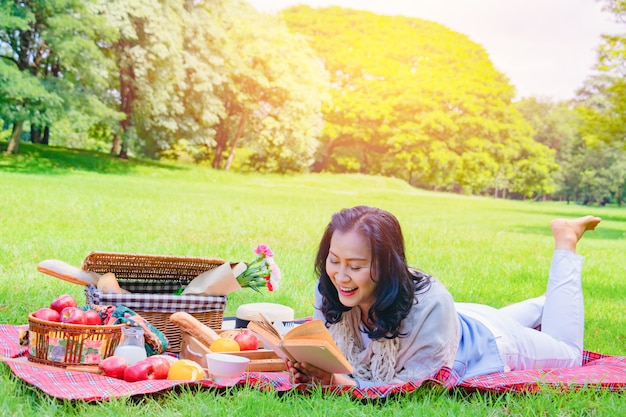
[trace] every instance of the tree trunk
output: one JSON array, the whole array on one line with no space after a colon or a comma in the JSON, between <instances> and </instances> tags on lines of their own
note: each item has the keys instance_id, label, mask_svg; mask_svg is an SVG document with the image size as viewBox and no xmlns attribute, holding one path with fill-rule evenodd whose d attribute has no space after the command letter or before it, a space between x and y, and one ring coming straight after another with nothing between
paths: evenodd
<instances>
[{"instance_id":1,"label":"tree trunk","mask_svg":"<svg viewBox=\"0 0 626 417\"><path fill-rule=\"evenodd\" d=\"M46 145L50 145L49 144L50 126L45 126L43 135L42 144Z\"/></svg>"},{"instance_id":2,"label":"tree trunk","mask_svg":"<svg viewBox=\"0 0 626 417\"><path fill-rule=\"evenodd\" d=\"M335 148L335 140L329 140L323 148L318 156L320 159L315 160L312 166L312 172L321 172L327 169L331 159L333 153Z\"/></svg>"},{"instance_id":3,"label":"tree trunk","mask_svg":"<svg viewBox=\"0 0 626 417\"><path fill-rule=\"evenodd\" d=\"M127 141L122 141L119 156L122 159L128 160L128 146L126 142Z\"/></svg>"},{"instance_id":4,"label":"tree trunk","mask_svg":"<svg viewBox=\"0 0 626 417\"><path fill-rule=\"evenodd\" d=\"M212 168L217 169L221 169L221 163L222 155L226 147L227 139L227 134L224 119L221 118L216 130L216 142L215 153L214 158L212 164Z\"/></svg>"},{"instance_id":5,"label":"tree trunk","mask_svg":"<svg viewBox=\"0 0 626 417\"><path fill-rule=\"evenodd\" d=\"M368 150L366 146L364 146L362 150L362 155L363 155L361 163L359 169L359 173L363 174L367 174L368 167L369 165L369 159Z\"/></svg>"},{"instance_id":6,"label":"tree trunk","mask_svg":"<svg viewBox=\"0 0 626 417\"><path fill-rule=\"evenodd\" d=\"M132 108L135 97L134 71L131 65L124 64L118 61L119 68L120 100L120 111L125 114L125 118L120 120L121 136L121 140L119 157L123 159L128 159L128 145L126 137L126 134L131 125L132 121L133 108ZM128 46L124 40L120 40L119 46L123 54Z\"/></svg>"},{"instance_id":7,"label":"tree trunk","mask_svg":"<svg viewBox=\"0 0 626 417\"><path fill-rule=\"evenodd\" d=\"M245 122L247 118L247 112L244 111L241 116L237 131L232 141L230 150L224 170L228 171L233 161L237 143L239 138L242 136L244 125L245 127Z\"/></svg>"},{"instance_id":8,"label":"tree trunk","mask_svg":"<svg viewBox=\"0 0 626 417\"><path fill-rule=\"evenodd\" d=\"M120 139L118 134L116 132L113 136L112 146L111 149L110 153L113 155L118 155L120 151Z\"/></svg>"},{"instance_id":9,"label":"tree trunk","mask_svg":"<svg viewBox=\"0 0 626 417\"><path fill-rule=\"evenodd\" d=\"M321 151L318 155L319 159L314 162L312 166L312 172L321 172L327 169L331 162L336 148L347 147L355 148L361 145L358 140L357 140L348 135L343 135L331 140L322 145ZM367 154L368 150L378 152L377 147L370 144L363 151L362 166L361 170L367 171L368 161L368 156Z\"/></svg>"},{"instance_id":10,"label":"tree trunk","mask_svg":"<svg viewBox=\"0 0 626 417\"><path fill-rule=\"evenodd\" d=\"M42 133L40 126L32 125L31 123L30 137L31 135L31 143L38 144L42 143L41 142L42 138L41 132Z\"/></svg>"},{"instance_id":11,"label":"tree trunk","mask_svg":"<svg viewBox=\"0 0 626 417\"><path fill-rule=\"evenodd\" d=\"M14 123L11 138L7 149L7 153L12 154L19 154L19 148L23 126L24 121L19 121Z\"/></svg>"}]
</instances>

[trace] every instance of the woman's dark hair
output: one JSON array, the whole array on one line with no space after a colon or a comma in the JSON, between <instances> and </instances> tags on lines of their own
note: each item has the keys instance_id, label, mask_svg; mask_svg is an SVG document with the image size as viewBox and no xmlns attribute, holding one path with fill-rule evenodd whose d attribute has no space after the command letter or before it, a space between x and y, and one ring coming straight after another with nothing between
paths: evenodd
<instances>
[{"instance_id":1,"label":"woman's dark hair","mask_svg":"<svg viewBox=\"0 0 626 417\"><path fill-rule=\"evenodd\" d=\"M372 280L376 280L375 301L367 313L369 320L376 325L374 330L360 329L372 339L400 337L400 325L402 320L407 317L413 304L417 302L415 294L427 288L430 284L430 276L408 267L405 256L404 241L400 225L395 216L384 210L366 206L351 207L334 214L324 233L320 242L315 264L315 272L319 279L318 287L323 299L321 310L325 317L327 324L337 323L341 320L343 313L351 309L340 303L336 288L326 271L326 261L329 253L331 238L336 231L343 233L354 231L358 232L370 243Z\"/></svg>"}]
</instances>

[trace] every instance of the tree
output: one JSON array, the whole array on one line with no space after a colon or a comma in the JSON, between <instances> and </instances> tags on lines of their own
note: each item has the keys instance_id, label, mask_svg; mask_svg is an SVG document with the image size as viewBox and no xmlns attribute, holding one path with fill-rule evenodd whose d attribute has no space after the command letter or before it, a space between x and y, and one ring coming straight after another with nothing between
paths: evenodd
<instances>
[{"instance_id":1,"label":"tree","mask_svg":"<svg viewBox=\"0 0 626 417\"><path fill-rule=\"evenodd\" d=\"M218 95L217 88L226 82L229 69L226 63L227 45L226 28L220 17L225 6L223 1L206 2L186 1L182 18L183 24L182 32L183 42L181 46L182 54L182 68L184 72L182 82L177 85L177 93L180 98L180 110L176 116L178 133L167 141L162 142L153 150L162 155L168 154L170 150L179 148L184 144L189 144L197 160L203 160L214 145L220 114L224 113L224 104Z\"/></svg>"},{"instance_id":2,"label":"tree","mask_svg":"<svg viewBox=\"0 0 626 417\"><path fill-rule=\"evenodd\" d=\"M11 136L7 150L8 153L18 153L24 120L30 120L36 123L44 124L52 121L49 117L51 109L60 107L61 99L58 95L49 93L41 80L24 73L15 66L0 60L0 113L5 121L13 124Z\"/></svg>"},{"instance_id":3,"label":"tree","mask_svg":"<svg viewBox=\"0 0 626 417\"><path fill-rule=\"evenodd\" d=\"M595 73L587 79L577 94L575 112L578 123L578 138L563 148L561 155L563 173L560 179L561 187L560 194L565 195L569 202L572 197L585 204L592 203L604 204L615 201L620 205L624 199L624 191L626 181L626 110L626 36L617 34L603 36L603 42L598 49L598 60ZM626 2L622 0L603 0L604 8L615 15L617 20L623 22L626 15Z\"/></svg>"},{"instance_id":4,"label":"tree","mask_svg":"<svg viewBox=\"0 0 626 417\"><path fill-rule=\"evenodd\" d=\"M110 36L103 21L96 12L94 1L68 0L44 0L22 1L0 0L0 54L3 64L2 70L5 82L0 84L0 105L5 119L13 123L13 134L8 148L8 152L17 152L22 128L25 121L29 121L35 131L48 127L57 120L69 109L81 106L83 111L93 110L113 117L114 112L108 112L106 106L101 100L106 88L106 71L111 65L98 48L97 42ZM14 70L20 71L19 76Z\"/></svg>"},{"instance_id":5,"label":"tree","mask_svg":"<svg viewBox=\"0 0 626 417\"><path fill-rule=\"evenodd\" d=\"M594 203L603 204L614 201L621 205L624 198L626 153L618 144L607 141L607 136L602 123L605 114L612 106L606 94L606 88L612 84L612 78L606 74L599 74L588 79L577 93L577 97L573 104L563 103L553 103L549 101L532 98L520 101L517 106L534 128L536 140L550 145L556 152L556 159L561 169L555 173L556 191L554 195L569 201L577 201L585 204Z\"/></svg>"},{"instance_id":6,"label":"tree","mask_svg":"<svg viewBox=\"0 0 626 417\"><path fill-rule=\"evenodd\" d=\"M152 157L163 156L168 158L189 157L197 161L212 159L212 167L228 169L231 165L237 148L244 146L256 151L247 163L253 168L268 171L301 170L309 164L315 148L315 136L321 125L320 103L325 82L323 69L305 43L291 35L282 23L269 16L260 15L245 2L237 0L205 1L183 0L136 0L118 1L108 7L110 22L118 29L119 41L108 48L117 59L120 74L117 83L120 109L127 115L120 125L123 146L133 136L142 143L142 153Z\"/></svg>"},{"instance_id":7,"label":"tree","mask_svg":"<svg viewBox=\"0 0 626 417\"><path fill-rule=\"evenodd\" d=\"M550 99L534 97L528 97L515 103L516 107L532 127L534 140L547 146L555 152L555 159L560 169L552 173L555 192L555 196L565 198L568 202L576 197L580 188L580 178L579 153L583 148L580 130L581 122L580 112L575 107L574 103L568 102L554 102Z\"/></svg>"},{"instance_id":8,"label":"tree","mask_svg":"<svg viewBox=\"0 0 626 417\"><path fill-rule=\"evenodd\" d=\"M267 15L259 14L244 2L231 1L221 17L221 22L226 22L227 36L225 61L228 67L226 81L218 86L216 92L224 106L216 126L215 144L212 167L227 169L231 166L236 148L242 145L254 150L248 162L250 168L260 171L282 172L306 170L312 162L322 124L321 105L325 99L328 86L327 74L316 56L301 36L294 36L281 21Z\"/></svg>"},{"instance_id":9,"label":"tree","mask_svg":"<svg viewBox=\"0 0 626 417\"><path fill-rule=\"evenodd\" d=\"M553 157L544 145L533 143L531 129L512 104L514 90L505 77L494 68L484 49L464 36L435 23L401 16L382 16L367 12L334 7L315 9L305 6L297 6L286 10L282 15L293 31L306 35L331 75L332 101L324 110L325 124L314 169L341 172L351 171L400 177L417 186L439 190L451 190L472 193L484 193L511 187L511 191L544 193L549 189L550 173L556 168ZM530 176L523 182L515 180L519 176Z\"/></svg>"},{"instance_id":10,"label":"tree","mask_svg":"<svg viewBox=\"0 0 626 417\"><path fill-rule=\"evenodd\" d=\"M590 94L597 97L602 97L601 106L588 106L585 116L586 129L595 131L596 137L609 145L615 145L626 149L626 38L625 34L605 34L598 51L598 61L596 65L597 74L590 78L581 92L582 100L587 101ZM626 22L626 0L602 0L605 10L613 14L617 21Z\"/></svg>"},{"instance_id":11,"label":"tree","mask_svg":"<svg viewBox=\"0 0 626 417\"><path fill-rule=\"evenodd\" d=\"M182 111L181 97L178 90L180 84L184 82L183 51L184 0L117 0L105 3L103 11L108 23L115 31L116 35L113 42L103 43L103 47L116 63L116 77L111 81L116 91L115 100L124 116L117 127L111 127L114 133L112 151L127 159L131 143L144 142L135 149L152 156L163 142L167 143L178 132L177 117Z\"/></svg>"},{"instance_id":12,"label":"tree","mask_svg":"<svg viewBox=\"0 0 626 417\"><path fill-rule=\"evenodd\" d=\"M531 126L534 132L533 137L534 140L547 146L557 152L557 162L559 159L559 151L578 134L578 129L580 125L579 116L571 103L565 102L554 102L548 98L528 97L521 100L515 103L516 107Z\"/></svg>"}]
</instances>

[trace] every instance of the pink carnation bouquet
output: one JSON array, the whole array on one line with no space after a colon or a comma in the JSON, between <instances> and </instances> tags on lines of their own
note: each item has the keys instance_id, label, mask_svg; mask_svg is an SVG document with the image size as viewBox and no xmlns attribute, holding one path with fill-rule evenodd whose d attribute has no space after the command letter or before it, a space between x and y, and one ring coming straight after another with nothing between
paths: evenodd
<instances>
[{"instance_id":1,"label":"pink carnation bouquet","mask_svg":"<svg viewBox=\"0 0 626 417\"><path fill-rule=\"evenodd\" d=\"M274 255L270 248L266 245L261 244L256 247L254 251L257 256L252 262L246 264L247 267L245 271L235 278L241 287L248 287L258 292L260 287L266 287L270 292L278 289L279 284L281 277L280 269L274 260Z\"/></svg>"}]
</instances>

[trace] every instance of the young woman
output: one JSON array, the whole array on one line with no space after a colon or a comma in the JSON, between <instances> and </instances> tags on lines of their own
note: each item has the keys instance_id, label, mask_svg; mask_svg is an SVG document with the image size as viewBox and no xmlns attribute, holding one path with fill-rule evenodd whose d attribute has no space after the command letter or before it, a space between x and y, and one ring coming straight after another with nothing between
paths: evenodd
<instances>
[{"instance_id":1,"label":"young woman","mask_svg":"<svg viewBox=\"0 0 626 417\"><path fill-rule=\"evenodd\" d=\"M576 253L576 244L585 231L595 229L601 218L587 216L572 220L558 219L550 223L555 242L555 249L545 295L499 309L479 304L455 303L446 288L436 279L408 266L406 262L403 237L399 223L393 215L377 208L358 206L334 214L320 242L315 266L319 279L315 296L315 318L325 321L336 343L352 364L355 372L351 375L331 374L305 363L286 363L297 383L337 384L367 386L420 380L430 376L444 366L452 368L462 379L499 371L534 368L579 366L582 362L584 314L581 280L582 257ZM540 323L541 331L534 330Z\"/></svg>"}]
</instances>

